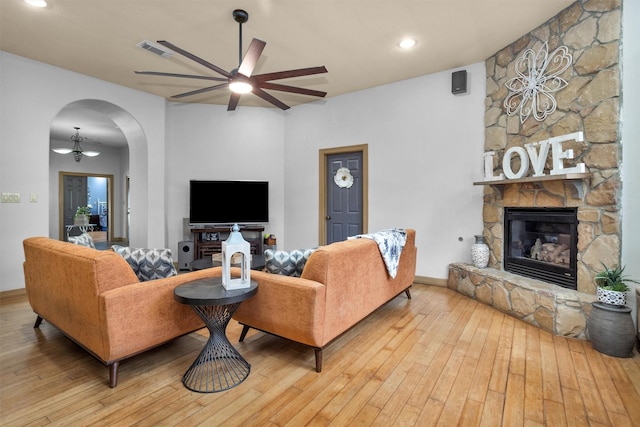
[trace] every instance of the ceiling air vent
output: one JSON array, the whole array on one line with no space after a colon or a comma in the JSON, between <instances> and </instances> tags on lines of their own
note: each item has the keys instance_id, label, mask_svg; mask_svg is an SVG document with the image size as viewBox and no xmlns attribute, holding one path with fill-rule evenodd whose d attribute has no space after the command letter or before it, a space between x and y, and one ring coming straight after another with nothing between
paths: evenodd
<instances>
[{"instance_id":1,"label":"ceiling air vent","mask_svg":"<svg viewBox=\"0 0 640 427\"><path fill-rule=\"evenodd\" d=\"M135 45L138 47L160 56L164 58L168 58L172 55L172 51L169 50L160 45L151 42L146 40L144 40Z\"/></svg>"}]
</instances>

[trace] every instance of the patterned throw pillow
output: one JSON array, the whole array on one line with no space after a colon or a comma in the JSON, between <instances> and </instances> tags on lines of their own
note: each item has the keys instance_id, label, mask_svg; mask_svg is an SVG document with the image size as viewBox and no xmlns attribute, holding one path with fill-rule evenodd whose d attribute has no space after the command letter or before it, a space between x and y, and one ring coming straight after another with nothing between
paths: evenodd
<instances>
[{"instance_id":1,"label":"patterned throw pillow","mask_svg":"<svg viewBox=\"0 0 640 427\"><path fill-rule=\"evenodd\" d=\"M295 250L290 252L282 251L276 251L268 249L264 252L265 260L265 267L268 273L297 277L301 276L305 265L309 257L317 248L313 248L311 249L307 249Z\"/></svg>"},{"instance_id":2,"label":"patterned throw pillow","mask_svg":"<svg viewBox=\"0 0 640 427\"><path fill-rule=\"evenodd\" d=\"M78 245L89 247L95 249L95 245L92 236L87 233L83 233L83 234L76 236L69 236L68 239L69 242Z\"/></svg>"},{"instance_id":3,"label":"patterned throw pillow","mask_svg":"<svg viewBox=\"0 0 640 427\"><path fill-rule=\"evenodd\" d=\"M145 281L163 278L178 275L173 263L171 250L167 249L148 249L125 247L113 244L112 249L126 260L132 268L138 277L140 281Z\"/></svg>"}]
</instances>

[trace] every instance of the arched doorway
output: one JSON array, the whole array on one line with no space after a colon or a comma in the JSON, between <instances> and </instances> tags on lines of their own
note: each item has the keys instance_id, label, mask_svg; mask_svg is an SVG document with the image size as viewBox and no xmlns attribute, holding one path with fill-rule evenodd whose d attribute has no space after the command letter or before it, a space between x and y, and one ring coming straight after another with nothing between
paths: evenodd
<instances>
[{"instance_id":1,"label":"arched doorway","mask_svg":"<svg viewBox=\"0 0 640 427\"><path fill-rule=\"evenodd\" d=\"M132 166L130 159L131 148L137 146L137 155L146 153L146 142L142 129L132 115L117 105L102 100L86 99L66 104L51 121L50 134L50 147L73 144L69 139L74 131L74 127L79 127L83 137L82 146L83 150L99 151L100 155L93 157L83 157L76 162L73 155L63 155L50 151L49 171L50 179L50 237L64 239L63 216L60 208L64 203L64 192L59 183L61 172L91 176L114 176L110 191L111 205L109 209L109 238L115 241L129 241L128 216L128 179L130 175L146 175L146 162L141 161ZM140 179L138 184L142 187L135 190L145 194L145 179ZM138 209L141 215L146 216L145 209Z\"/></svg>"}]
</instances>

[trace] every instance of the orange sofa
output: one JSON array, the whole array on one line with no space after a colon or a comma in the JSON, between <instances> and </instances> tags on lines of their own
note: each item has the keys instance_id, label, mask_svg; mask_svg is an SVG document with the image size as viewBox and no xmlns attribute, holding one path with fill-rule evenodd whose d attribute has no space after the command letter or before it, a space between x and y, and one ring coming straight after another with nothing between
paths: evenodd
<instances>
[{"instance_id":1,"label":"orange sofa","mask_svg":"<svg viewBox=\"0 0 640 427\"><path fill-rule=\"evenodd\" d=\"M309 258L300 277L292 277L256 271L251 271L251 278L259 283L258 292L255 296L243 302L232 317L244 327L239 341L243 341L250 327L310 346L315 349L316 371L320 372L322 368L322 349L339 336L382 305L404 292L410 298L409 289L414 282L416 263L415 230L407 229L407 240L401 254L397 275L393 280L388 273L376 242L369 239L356 239L339 242L318 248Z\"/></svg>"},{"instance_id":2,"label":"orange sofa","mask_svg":"<svg viewBox=\"0 0 640 427\"><path fill-rule=\"evenodd\" d=\"M205 326L190 306L180 304L174 301L173 291L175 287L189 281L213 276L214 270L203 270L151 281L141 282L124 258L112 251L101 251L44 237L31 237L23 241L25 258L24 267L26 293L32 309L38 316L34 327L38 327L43 319L52 324L72 340L109 367L110 387L116 387L119 363L123 360Z\"/></svg>"}]
</instances>

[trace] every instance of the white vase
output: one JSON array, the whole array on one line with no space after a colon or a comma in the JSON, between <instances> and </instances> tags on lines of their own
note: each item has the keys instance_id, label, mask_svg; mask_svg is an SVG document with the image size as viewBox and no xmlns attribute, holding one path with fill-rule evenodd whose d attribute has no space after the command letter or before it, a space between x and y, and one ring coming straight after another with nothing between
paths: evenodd
<instances>
[{"instance_id":1,"label":"white vase","mask_svg":"<svg viewBox=\"0 0 640 427\"><path fill-rule=\"evenodd\" d=\"M471 248L471 255L472 261L475 267L479 268L483 268L487 267L489 259L489 248L485 242L483 235L475 235L475 242Z\"/></svg>"}]
</instances>

